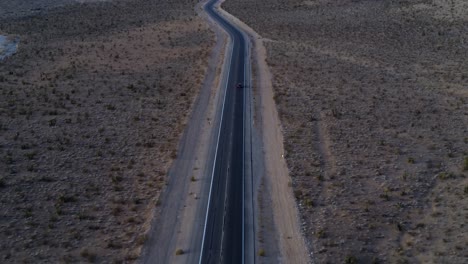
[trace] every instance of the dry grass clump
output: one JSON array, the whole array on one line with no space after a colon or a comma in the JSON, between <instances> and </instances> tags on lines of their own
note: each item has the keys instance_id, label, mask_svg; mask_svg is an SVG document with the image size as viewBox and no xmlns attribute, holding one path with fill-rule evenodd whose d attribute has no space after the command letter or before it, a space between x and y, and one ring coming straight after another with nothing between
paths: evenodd
<instances>
[{"instance_id":1,"label":"dry grass clump","mask_svg":"<svg viewBox=\"0 0 468 264\"><path fill-rule=\"evenodd\" d=\"M204 77L208 54L213 42L213 35L193 11L196 1L161 1L138 0L77 4L39 11L30 16L16 16L0 20L0 28L9 34L19 36L21 40L19 52L0 63L0 208L3 216L0 220L1 263L35 262L133 262L138 256L139 249L146 239L145 233L161 190L165 183L165 175L172 159L188 113Z\"/></svg>"},{"instance_id":2,"label":"dry grass clump","mask_svg":"<svg viewBox=\"0 0 468 264\"><path fill-rule=\"evenodd\" d=\"M293 181L292 185L305 223L304 232L310 243L312 255L318 263L423 262L463 263L466 259L466 242L462 234L468 233L467 218L466 188L468 180L466 171L468 107L468 63L465 58L468 28L468 12L461 7L465 1L353 1L349 0L287 1L270 0L260 1L226 1L224 6L229 12L238 17L267 39L268 62L272 71L275 96L283 126L286 157Z\"/></svg>"}]
</instances>

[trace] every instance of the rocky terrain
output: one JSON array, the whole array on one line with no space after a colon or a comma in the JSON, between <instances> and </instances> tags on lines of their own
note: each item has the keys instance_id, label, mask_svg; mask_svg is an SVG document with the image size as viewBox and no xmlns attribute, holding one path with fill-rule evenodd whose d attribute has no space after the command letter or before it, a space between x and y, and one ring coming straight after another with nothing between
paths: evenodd
<instances>
[{"instance_id":1,"label":"rocky terrain","mask_svg":"<svg viewBox=\"0 0 468 264\"><path fill-rule=\"evenodd\" d=\"M72 262L131 263L138 257L160 193L166 182L166 171L177 154L176 148L188 114L205 74L208 54L214 42L212 33L194 11L196 1L190 0L163 1L143 0L117 1L72 1L34 1L29 7L25 2L0 1L0 6L8 6L8 15L0 15L0 34L20 39L17 53L0 61L0 256L1 263L67 263Z\"/></svg>"},{"instance_id":2,"label":"rocky terrain","mask_svg":"<svg viewBox=\"0 0 468 264\"><path fill-rule=\"evenodd\" d=\"M304 235L308 240L313 262L321 263L467 263L468 203L468 64L466 60L468 37L468 9L465 2L460 0L358 1L354 0L266 1L228 0L222 5L226 10L246 23L263 37L267 50L267 61L273 74L274 96L282 122L286 157L292 180L291 184L300 210Z\"/></svg>"}]
</instances>

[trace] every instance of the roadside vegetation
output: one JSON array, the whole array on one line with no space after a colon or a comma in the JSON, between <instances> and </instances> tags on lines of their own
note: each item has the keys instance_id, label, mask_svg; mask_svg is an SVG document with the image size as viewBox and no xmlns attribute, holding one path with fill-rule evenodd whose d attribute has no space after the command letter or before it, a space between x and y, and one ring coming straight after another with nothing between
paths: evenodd
<instances>
[{"instance_id":1,"label":"roadside vegetation","mask_svg":"<svg viewBox=\"0 0 468 264\"><path fill-rule=\"evenodd\" d=\"M284 133L285 155L292 179L291 185L301 213L304 234L308 241L312 257L316 263L465 263L468 256L464 249L468 246L464 234L468 233L467 157L468 151L467 129L468 119L468 64L465 58L468 28L468 9L465 1L420 0L416 1L357 1L347 0L287 1L271 0L263 1L227 1L222 5L226 10L246 23L262 36L267 49L268 63L273 74L274 96L279 112Z\"/></svg>"},{"instance_id":2,"label":"roadside vegetation","mask_svg":"<svg viewBox=\"0 0 468 264\"><path fill-rule=\"evenodd\" d=\"M102 1L48 8L46 0L38 11L28 14L21 12L16 15L9 12L8 18L0 18L0 32L21 38L18 53L0 62L0 210L2 214L0 221L1 263L55 263L82 262L129 263L137 260L140 248L146 240L146 232L159 202L159 195L166 182L166 172L172 160L177 156L176 148L188 114L204 77L208 54L213 43L213 35L194 11L196 1L188 0L164 1L137 0L133 1ZM22 4L18 9L24 11Z\"/></svg>"}]
</instances>

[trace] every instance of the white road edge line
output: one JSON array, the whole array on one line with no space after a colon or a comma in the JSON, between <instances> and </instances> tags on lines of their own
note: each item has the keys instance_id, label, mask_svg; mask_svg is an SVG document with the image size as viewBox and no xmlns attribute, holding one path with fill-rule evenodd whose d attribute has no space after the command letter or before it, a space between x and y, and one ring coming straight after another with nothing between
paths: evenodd
<instances>
[{"instance_id":1,"label":"white road edge line","mask_svg":"<svg viewBox=\"0 0 468 264\"><path fill-rule=\"evenodd\" d=\"M254 201L255 197L254 188L254 173L253 168L254 164L253 157L253 124L255 121L253 117L254 105L253 89L252 80L252 64L251 57L252 59L251 48L251 40L249 36L247 36L248 42L247 41L248 47L247 51L248 55L248 65L247 63L248 69L248 86L251 87L248 91L249 91L250 106L249 111L250 120L249 118L250 134L249 133L250 138L250 161L251 167L250 165L251 183L251 191L252 221L252 232L253 254L253 264L257 263L256 262L256 246L255 233L256 235L255 228L256 223L255 220L255 206Z\"/></svg>"},{"instance_id":2,"label":"white road edge line","mask_svg":"<svg viewBox=\"0 0 468 264\"><path fill-rule=\"evenodd\" d=\"M243 129L242 160L243 164L242 175L242 264L244 264L245 260L245 227L244 228L245 224L244 225L245 219L245 181L244 183L245 175L245 119L246 95L245 97L246 91L246 59L244 58L244 78L242 90L243 92L243 126L242 124ZM242 37L245 43L245 38L241 32ZM243 57L245 54L245 49L244 52Z\"/></svg>"},{"instance_id":3,"label":"white road edge line","mask_svg":"<svg viewBox=\"0 0 468 264\"><path fill-rule=\"evenodd\" d=\"M229 34L232 43L231 44L231 48L229 62L229 67L227 76L226 80L225 91L222 108L221 117L218 133L215 155L212 172L211 179L209 195L204 227L202 242L200 254L199 264L202 264L203 252L205 240L207 224L209 212L211 202L211 196L213 184L214 175L216 166L217 156L218 150L221 131L223 120L225 104L230 74L230 69L232 60L234 43L232 36Z\"/></svg>"}]
</instances>

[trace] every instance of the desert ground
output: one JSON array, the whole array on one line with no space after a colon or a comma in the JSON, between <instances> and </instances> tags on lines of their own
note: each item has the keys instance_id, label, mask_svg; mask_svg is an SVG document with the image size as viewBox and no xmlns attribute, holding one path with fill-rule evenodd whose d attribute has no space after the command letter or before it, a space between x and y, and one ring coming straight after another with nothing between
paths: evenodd
<instances>
[{"instance_id":1,"label":"desert ground","mask_svg":"<svg viewBox=\"0 0 468 264\"><path fill-rule=\"evenodd\" d=\"M30 1L31 3L1 0L0 5L0 35L20 39L18 51L0 62L0 258L2 263L66 263L73 262L130 263L136 260L146 239L146 234L160 193L166 182L166 173L173 159L177 156L176 149L189 112L205 75L208 55L214 43L214 36L204 21L196 15L194 8L197 2L192 0L160 1L145 0L83 1Z\"/></svg>"},{"instance_id":2,"label":"desert ground","mask_svg":"<svg viewBox=\"0 0 468 264\"><path fill-rule=\"evenodd\" d=\"M468 259L467 249L468 187L468 65L467 61L468 9L465 2L460 0L370 1L335 0L289 1L268 0L264 1L227 0L222 7L244 22L262 36L267 50L267 61L272 74L274 97L279 114L284 135L284 149L293 191L300 211L303 233L307 240L313 263L466 263Z\"/></svg>"}]
</instances>

